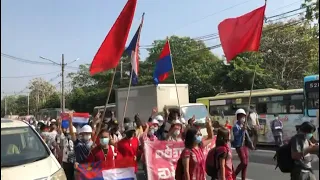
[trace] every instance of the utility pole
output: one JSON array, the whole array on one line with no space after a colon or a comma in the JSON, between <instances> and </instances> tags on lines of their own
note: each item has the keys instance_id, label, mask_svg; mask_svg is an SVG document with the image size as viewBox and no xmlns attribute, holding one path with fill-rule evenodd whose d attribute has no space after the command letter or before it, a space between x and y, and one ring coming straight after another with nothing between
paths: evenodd
<instances>
[{"instance_id":1,"label":"utility pole","mask_svg":"<svg viewBox=\"0 0 320 180\"><path fill-rule=\"evenodd\" d=\"M7 100L6 96L4 96L5 110L5 115L7 115Z\"/></svg>"},{"instance_id":2,"label":"utility pole","mask_svg":"<svg viewBox=\"0 0 320 180\"><path fill-rule=\"evenodd\" d=\"M121 79L120 77L121 81L123 78L123 62L124 61L120 60L120 75Z\"/></svg>"},{"instance_id":3,"label":"utility pole","mask_svg":"<svg viewBox=\"0 0 320 180\"><path fill-rule=\"evenodd\" d=\"M66 112L65 111L65 98L64 87L65 89L64 82L64 69L66 64L64 62L64 54L62 54L62 58L61 67L62 71L61 76L62 77L61 84L61 90L62 106L62 113Z\"/></svg>"},{"instance_id":4,"label":"utility pole","mask_svg":"<svg viewBox=\"0 0 320 180\"><path fill-rule=\"evenodd\" d=\"M61 78L62 76L61 85L61 112L64 113L65 111L65 90L64 79L65 67L70 64L71 64L76 61L80 59L78 58L75 60L69 63L65 63L64 58L64 54L62 54L62 56L61 63L56 63L55 61L45 58L41 56L39 57L42 59L49 61L55 65L61 66Z\"/></svg>"},{"instance_id":5,"label":"utility pole","mask_svg":"<svg viewBox=\"0 0 320 180\"><path fill-rule=\"evenodd\" d=\"M28 107L27 111L27 115L31 114L30 113L30 93L28 93L27 98L27 109Z\"/></svg>"}]
</instances>

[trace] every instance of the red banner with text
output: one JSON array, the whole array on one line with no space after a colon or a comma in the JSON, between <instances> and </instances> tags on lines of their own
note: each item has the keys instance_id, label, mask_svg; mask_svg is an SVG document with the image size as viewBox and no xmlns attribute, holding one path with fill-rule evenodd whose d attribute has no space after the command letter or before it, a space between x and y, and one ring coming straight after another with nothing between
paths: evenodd
<instances>
[{"instance_id":1,"label":"red banner with text","mask_svg":"<svg viewBox=\"0 0 320 180\"><path fill-rule=\"evenodd\" d=\"M176 165L181 153L184 148L184 142L177 142L161 141L151 142L153 141L149 141L144 143L145 147L145 153L147 172L148 176L148 180L174 180L175 178L175 171ZM205 156L206 156L209 150L215 146L215 137L210 144L205 147L205 152L204 150Z\"/></svg>"}]
</instances>

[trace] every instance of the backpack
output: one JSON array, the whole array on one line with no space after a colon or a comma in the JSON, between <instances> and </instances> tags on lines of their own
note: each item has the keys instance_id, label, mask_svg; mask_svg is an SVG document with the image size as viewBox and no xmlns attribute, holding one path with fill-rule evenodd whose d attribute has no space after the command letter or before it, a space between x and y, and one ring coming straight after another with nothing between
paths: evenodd
<instances>
[{"instance_id":1,"label":"backpack","mask_svg":"<svg viewBox=\"0 0 320 180\"><path fill-rule=\"evenodd\" d=\"M219 178L218 177L218 169L216 165L217 165L216 156L215 158L216 154L216 148L213 148L208 152L205 164L206 170L207 175L211 177L213 179Z\"/></svg>"},{"instance_id":2,"label":"backpack","mask_svg":"<svg viewBox=\"0 0 320 180\"><path fill-rule=\"evenodd\" d=\"M228 154L228 150L227 147L223 146L219 146L221 147L216 147L211 149L208 153L206 160L206 171L207 175L211 177L212 179L216 179L218 178L219 168L219 160L218 162L216 151L217 153L217 148L223 148Z\"/></svg>"},{"instance_id":3,"label":"backpack","mask_svg":"<svg viewBox=\"0 0 320 180\"><path fill-rule=\"evenodd\" d=\"M281 172L286 173L291 173L294 167L294 161L291 156L291 140L289 143L282 146L276 150L276 153L274 157L274 161L275 159L277 163L275 169L279 168Z\"/></svg>"}]
</instances>

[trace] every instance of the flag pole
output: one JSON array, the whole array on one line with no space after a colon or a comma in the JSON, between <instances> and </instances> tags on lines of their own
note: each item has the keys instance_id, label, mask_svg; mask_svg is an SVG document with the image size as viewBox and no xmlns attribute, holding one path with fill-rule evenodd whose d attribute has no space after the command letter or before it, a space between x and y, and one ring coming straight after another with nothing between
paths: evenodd
<instances>
[{"instance_id":1,"label":"flag pole","mask_svg":"<svg viewBox=\"0 0 320 180\"><path fill-rule=\"evenodd\" d=\"M251 87L249 97L249 101L248 106L247 117L249 114L249 110L251 105L252 93L254 85L256 73L257 67L257 65L255 65L254 73L253 75ZM245 127L249 126L248 125L247 119L245 122ZM243 137L243 145L245 142L245 134Z\"/></svg>"},{"instance_id":2,"label":"flag pole","mask_svg":"<svg viewBox=\"0 0 320 180\"><path fill-rule=\"evenodd\" d=\"M94 141L92 142L96 143L95 142L100 130L101 130L101 128L103 121L104 118L106 113L108 103L109 103L110 98L113 87L115 77L116 73L116 68L114 68L114 70L111 81L108 93L107 99L105 105L104 110L102 114L101 121L96 129L95 134Z\"/></svg>"},{"instance_id":3,"label":"flag pole","mask_svg":"<svg viewBox=\"0 0 320 180\"><path fill-rule=\"evenodd\" d=\"M131 70L129 83L128 92L127 90L127 95L124 108L123 119L125 118L127 110L127 106L130 93L132 83L132 79L134 70L132 66L132 63L131 66ZM143 12L141 20L140 28L140 32L141 30L144 19L144 15L146 14ZM137 42L138 43L140 39L140 33L139 31ZM123 120L120 122L122 122L121 126L123 127Z\"/></svg>"},{"instance_id":4,"label":"flag pole","mask_svg":"<svg viewBox=\"0 0 320 180\"><path fill-rule=\"evenodd\" d=\"M168 44L169 46L169 50L171 59L172 69L174 80L176 92L177 98L179 109L179 116L181 121L181 116L180 118L181 113L180 109L181 109L179 97L177 85L175 73L173 62L173 57L171 53L171 48L169 38L167 37Z\"/></svg>"},{"instance_id":5,"label":"flag pole","mask_svg":"<svg viewBox=\"0 0 320 180\"><path fill-rule=\"evenodd\" d=\"M133 68L131 68L130 78L129 83L127 94L124 108L123 119L124 119L126 114L128 101L131 87L132 81ZM123 125L123 121L121 121L122 123Z\"/></svg>"}]
</instances>

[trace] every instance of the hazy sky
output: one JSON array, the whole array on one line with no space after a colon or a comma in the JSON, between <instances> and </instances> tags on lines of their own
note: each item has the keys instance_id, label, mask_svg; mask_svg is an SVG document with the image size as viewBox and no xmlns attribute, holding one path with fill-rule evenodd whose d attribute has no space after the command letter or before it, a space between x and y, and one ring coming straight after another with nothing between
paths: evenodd
<instances>
[{"instance_id":1,"label":"hazy sky","mask_svg":"<svg viewBox=\"0 0 320 180\"><path fill-rule=\"evenodd\" d=\"M47 62L39 58L40 55L58 62L61 61L61 54L64 53L66 62L70 62L78 58L78 61L69 66L78 67L79 64L90 63L98 48L119 14L127 0L26 0L1 0L1 53L3 53L30 60ZM217 32L218 23L227 18L239 16L263 5L265 0L138 0L135 16L127 43L129 43L139 24L142 13L145 12L145 19L141 37L141 45L148 45L157 39L163 39L167 36L173 35L184 36L197 37ZM6 58L1 56L1 77L17 77L15 78L1 78L1 90L2 96L22 91L33 77L16 78L22 76L29 76L50 73L40 76L47 80L51 80L52 84L56 85L60 80L60 78L53 79L58 75L60 68L56 66L38 65L25 63ZM301 6L301 0L269 0L267 4L266 16L267 17L298 8ZM207 45L214 45L219 44L219 39L207 41ZM212 52L220 56L223 54L221 48L212 50ZM146 50L141 50L142 60L147 56ZM67 68L66 72L75 72L76 68Z\"/></svg>"}]
</instances>

